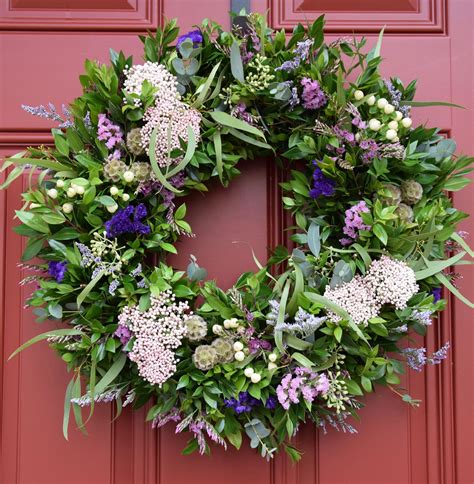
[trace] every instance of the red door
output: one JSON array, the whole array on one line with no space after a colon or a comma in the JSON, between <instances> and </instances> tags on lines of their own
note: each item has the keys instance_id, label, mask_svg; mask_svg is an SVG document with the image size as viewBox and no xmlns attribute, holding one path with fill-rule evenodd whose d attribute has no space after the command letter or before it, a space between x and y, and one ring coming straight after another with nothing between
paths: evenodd
<instances>
[{"instance_id":1,"label":"red door","mask_svg":"<svg viewBox=\"0 0 474 484\"><path fill-rule=\"evenodd\" d=\"M21 343L46 328L37 328L29 311L22 308L28 287L18 285L28 269L18 267L23 240L11 232L13 210L20 206L21 181L6 194L0 191L0 300L1 320L0 397L2 448L1 483L158 483L162 484L207 483L309 484L318 483L469 483L474 481L472 464L473 338L472 313L456 301L430 332L426 343L431 350L450 339L453 349L450 359L440 367L430 367L424 374L409 375L406 384L411 395L424 401L416 411L383 390L367 398L357 436L331 432L326 436L309 426L301 430L297 443L306 453L301 463L295 467L282 456L269 464L250 450L224 452L216 447L211 458L179 455L185 437L173 435L172 430L154 431L144 421L144 411L126 412L112 424L112 407L104 406L96 412L87 437L71 431L69 443L63 440L61 431L63 399L67 378L65 367L43 343L7 363L6 358ZM20 109L20 104L66 103L80 92L78 77L85 58L107 59L109 46L140 57L141 46L135 34L152 27L163 17L178 17L185 31L206 16L229 26L229 0L1 0L0 5L0 157L18 151L27 145L49 143L49 122L31 117ZM444 108L418 109L416 120L441 127L445 135L457 138L459 151L474 154L473 41L474 2L466 0L252 0L253 11L269 11L269 25L290 30L295 23L309 21L326 12L330 37L367 34L372 42L376 33L385 25L384 72L407 81L419 77L418 100L445 100L465 105L467 110ZM282 214L277 195L278 172L271 162L257 161L242 163L242 176L227 189L214 185L207 196L194 195L189 217L197 238L182 242L178 263L184 263L192 252L222 286L229 286L239 273L253 268L250 245L260 259L265 259L267 248L283 240ZM472 212L473 186L455 197L456 207ZM465 275L459 286L473 300L474 275L458 268ZM465 223L464 229L474 234L474 219Z\"/></svg>"}]
</instances>

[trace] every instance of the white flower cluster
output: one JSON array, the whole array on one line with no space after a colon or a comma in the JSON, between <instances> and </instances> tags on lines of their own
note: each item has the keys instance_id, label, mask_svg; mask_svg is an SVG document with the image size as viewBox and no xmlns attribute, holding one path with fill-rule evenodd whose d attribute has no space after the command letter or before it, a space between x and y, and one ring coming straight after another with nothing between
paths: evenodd
<instances>
[{"instance_id":1,"label":"white flower cluster","mask_svg":"<svg viewBox=\"0 0 474 484\"><path fill-rule=\"evenodd\" d=\"M186 320L192 316L185 313L189 308L187 302L176 303L174 294L170 291L164 291L157 297L152 297L150 309L142 312L137 306L123 308L118 319L119 324L127 327L133 332L135 339L132 350L128 355L129 359L137 364L140 376L149 382L160 386L175 373L177 361L174 350L181 345L181 340L187 333Z\"/></svg>"},{"instance_id":2,"label":"white flower cluster","mask_svg":"<svg viewBox=\"0 0 474 484\"><path fill-rule=\"evenodd\" d=\"M124 83L124 91L128 94L132 94L141 95L143 82L148 81L154 87L158 89L155 94L156 104L161 103L173 103L179 101L180 97L177 87L177 79L161 64L148 61L142 65L135 65L130 68L126 67L124 71L125 78ZM141 106L141 100L137 98L133 100L137 107Z\"/></svg>"},{"instance_id":3,"label":"white flower cluster","mask_svg":"<svg viewBox=\"0 0 474 484\"><path fill-rule=\"evenodd\" d=\"M165 103L160 103L155 106L148 109L143 118L146 123L141 130L142 144L143 148L149 153L150 138L153 131L157 126L157 134L155 151L158 165L162 167L179 163L183 157L170 158L169 154L172 150L180 148L180 139L187 143L188 139L188 125L192 128L197 143L200 138L200 128L201 116L199 112L189 107L178 100L175 104Z\"/></svg>"},{"instance_id":4,"label":"white flower cluster","mask_svg":"<svg viewBox=\"0 0 474 484\"><path fill-rule=\"evenodd\" d=\"M364 276L356 276L349 282L332 289L328 285L323 295L347 311L355 324L367 324L370 319L378 315L383 305L388 304L394 305L398 309L405 308L410 298L418 292L419 288L417 284L414 271L403 262L394 260L384 255L381 258L372 262L368 271ZM328 314L332 321L337 322L343 319L338 315L328 311Z\"/></svg>"},{"instance_id":5,"label":"white flower cluster","mask_svg":"<svg viewBox=\"0 0 474 484\"><path fill-rule=\"evenodd\" d=\"M156 158L159 166L165 167L171 164L176 164L181 161L182 157L170 158L169 154L172 150L180 148L180 139L187 143L189 125L192 129L197 142L200 138L200 128L201 116L199 112L191 108L180 100L180 96L177 87L177 78L173 75L161 64L149 62L142 65L138 65L125 69L124 91L129 94L141 94L144 80L148 81L156 89L154 106L150 107L145 113L143 119L145 123L140 132L141 136L140 146L149 154L150 137L153 131L157 126ZM137 107L141 106L141 101L134 98L134 103Z\"/></svg>"}]
</instances>

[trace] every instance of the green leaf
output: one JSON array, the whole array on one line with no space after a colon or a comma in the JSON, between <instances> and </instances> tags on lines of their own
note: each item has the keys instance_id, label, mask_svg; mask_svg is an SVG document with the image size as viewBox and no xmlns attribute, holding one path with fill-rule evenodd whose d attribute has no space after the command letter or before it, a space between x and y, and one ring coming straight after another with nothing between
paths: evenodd
<instances>
[{"instance_id":1,"label":"green leaf","mask_svg":"<svg viewBox=\"0 0 474 484\"><path fill-rule=\"evenodd\" d=\"M221 125L226 127L233 128L253 134L264 139L266 139L264 135L260 130L249 124L229 114L222 111L213 111L209 113L214 120L214 121Z\"/></svg>"},{"instance_id":2,"label":"green leaf","mask_svg":"<svg viewBox=\"0 0 474 484\"><path fill-rule=\"evenodd\" d=\"M366 249L359 244L355 242L352 246L358 253L364 262L366 268L367 270L370 266L372 262L371 258Z\"/></svg>"},{"instance_id":3,"label":"green leaf","mask_svg":"<svg viewBox=\"0 0 474 484\"><path fill-rule=\"evenodd\" d=\"M230 52L231 70L233 77L244 84L244 80L245 82L244 76L244 72L243 65L240 52L240 47L237 41L234 40L231 46Z\"/></svg>"},{"instance_id":4,"label":"green leaf","mask_svg":"<svg viewBox=\"0 0 474 484\"><path fill-rule=\"evenodd\" d=\"M19 347L9 356L8 360L9 360L22 351L32 345L38 342L46 339L50 337L59 336L63 336L84 335L81 331L74 329L60 329L56 330L51 330L44 333L38 335L32 338L23 344Z\"/></svg>"},{"instance_id":5,"label":"green leaf","mask_svg":"<svg viewBox=\"0 0 474 484\"><path fill-rule=\"evenodd\" d=\"M369 62L374 59L380 57L381 49L383 38L384 31L385 27L380 31L377 42L375 46L369 53L367 56L367 61Z\"/></svg>"},{"instance_id":6,"label":"green leaf","mask_svg":"<svg viewBox=\"0 0 474 484\"><path fill-rule=\"evenodd\" d=\"M220 66L221 62L214 66L205 83L201 86L199 86L196 92L200 92L197 98L191 106L198 109L204 102L214 78Z\"/></svg>"},{"instance_id":7,"label":"green leaf","mask_svg":"<svg viewBox=\"0 0 474 484\"><path fill-rule=\"evenodd\" d=\"M185 374L186 375L182 375L178 382L176 389L177 390L184 388L189 384L190 378L189 380L189 375Z\"/></svg>"},{"instance_id":8,"label":"green leaf","mask_svg":"<svg viewBox=\"0 0 474 484\"><path fill-rule=\"evenodd\" d=\"M110 196L106 195L102 195L102 196L97 197L97 201L98 201L103 205L107 207L113 206L116 205L116 201Z\"/></svg>"},{"instance_id":9,"label":"green leaf","mask_svg":"<svg viewBox=\"0 0 474 484\"><path fill-rule=\"evenodd\" d=\"M293 348L298 350L303 351L307 350L312 347L312 343L303 340L293 335L289 334L285 334L285 341L287 345Z\"/></svg>"},{"instance_id":10,"label":"green leaf","mask_svg":"<svg viewBox=\"0 0 474 484\"><path fill-rule=\"evenodd\" d=\"M34 230L45 234L49 234L50 232L49 226L43 222L40 215L29 212L19 210L14 212L19 220L26 225Z\"/></svg>"},{"instance_id":11,"label":"green leaf","mask_svg":"<svg viewBox=\"0 0 474 484\"><path fill-rule=\"evenodd\" d=\"M289 293L291 281L287 281L283 290L282 297L281 296L279 311L276 325L280 325L284 322L286 311L286 305ZM274 333L275 339L275 343L277 347L282 355L285 351L283 345L283 335L281 330L277 330L275 329Z\"/></svg>"},{"instance_id":12,"label":"green leaf","mask_svg":"<svg viewBox=\"0 0 474 484\"><path fill-rule=\"evenodd\" d=\"M440 273L435 275L435 278L441 283L456 297L465 304L472 309L474 309L474 302L472 302L460 293L460 292L449 280L444 274Z\"/></svg>"},{"instance_id":13,"label":"green leaf","mask_svg":"<svg viewBox=\"0 0 474 484\"><path fill-rule=\"evenodd\" d=\"M363 393L359 385L354 380L346 379L345 384L350 394L358 396L362 396L364 394Z\"/></svg>"},{"instance_id":14,"label":"green leaf","mask_svg":"<svg viewBox=\"0 0 474 484\"><path fill-rule=\"evenodd\" d=\"M467 243L458 233L454 232L450 237L451 239L457 243L472 257L474 257L474 250L470 248L470 247Z\"/></svg>"},{"instance_id":15,"label":"green leaf","mask_svg":"<svg viewBox=\"0 0 474 484\"><path fill-rule=\"evenodd\" d=\"M236 137L237 138L247 143L253 144L253 145L261 148L270 150L274 151L274 150L271 146L266 143L262 142L244 134L237 130L233 128L229 128L229 133Z\"/></svg>"},{"instance_id":16,"label":"green leaf","mask_svg":"<svg viewBox=\"0 0 474 484\"><path fill-rule=\"evenodd\" d=\"M69 156L69 146L67 141L63 136L60 130L53 129L52 132L54 139L55 145L59 152L63 155L67 157Z\"/></svg>"},{"instance_id":17,"label":"green leaf","mask_svg":"<svg viewBox=\"0 0 474 484\"><path fill-rule=\"evenodd\" d=\"M422 107L441 106L454 107L462 109L466 109L465 107L460 105L447 102L434 101L430 102L416 101L401 101L400 105L404 105L416 107Z\"/></svg>"},{"instance_id":18,"label":"green leaf","mask_svg":"<svg viewBox=\"0 0 474 484\"><path fill-rule=\"evenodd\" d=\"M124 367L127 360L127 354L121 351L118 355L113 364L102 378L96 385L95 390L96 394L100 394L104 392L109 385L115 380L120 373Z\"/></svg>"},{"instance_id":19,"label":"green leaf","mask_svg":"<svg viewBox=\"0 0 474 484\"><path fill-rule=\"evenodd\" d=\"M87 285L81 292L78 296L76 302L77 300L77 306L80 307L82 303L101 278L102 278L104 274L104 270L101 270Z\"/></svg>"},{"instance_id":20,"label":"green leaf","mask_svg":"<svg viewBox=\"0 0 474 484\"><path fill-rule=\"evenodd\" d=\"M334 330L334 336L336 340L340 343L341 341L343 332L341 327L339 326L337 326Z\"/></svg>"},{"instance_id":21,"label":"green leaf","mask_svg":"<svg viewBox=\"0 0 474 484\"><path fill-rule=\"evenodd\" d=\"M223 165L222 150L222 146L221 135L219 131L216 131L213 136L213 140L216 159L216 166L219 177L222 183L223 179Z\"/></svg>"},{"instance_id":22,"label":"green leaf","mask_svg":"<svg viewBox=\"0 0 474 484\"><path fill-rule=\"evenodd\" d=\"M194 155L197 144L194 132L191 126L188 124L187 131L188 140L187 143L187 147L185 155L178 165L166 173L166 178L168 179L178 173L184 170L187 164L190 162Z\"/></svg>"},{"instance_id":23,"label":"green leaf","mask_svg":"<svg viewBox=\"0 0 474 484\"><path fill-rule=\"evenodd\" d=\"M242 442L242 435L240 431L238 431L234 433L226 433L226 437L229 442L237 449L240 449Z\"/></svg>"},{"instance_id":24,"label":"green leaf","mask_svg":"<svg viewBox=\"0 0 474 484\"><path fill-rule=\"evenodd\" d=\"M75 381L74 376L70 381L67 387L65 394L64 404L63 423L63 435L66 440L68 440L68 433L69 421L71 406L72 391Z\"/></svg>"},{"instance_id":25,"label":"green leaf","mask_svg":"<svg viewBox=\"0 0 474 484\"><path fill-rule=\"evenodd\" d=\"M314 363L301 353L296 352L291 355L291 357L299 363L306 368L311 369L314 367Z\"/></svg>"},{"instance_id":26,"label":"green leaf","mask_svg":"<svg viewBox=\"0 0 474 484\"><path fill-rule=\"evenodd\" d=\"M387 245L388 239L388 235L383 226L379 224L375 224L372 229L377 238L381 241L383 245Z\"/></svg>"},{"instance_id":27,"label":"green leaf","mask_svg":"<svg viewBox=\"0 0 474 484\"><path fill-rule=\"evenodd\" d=\"M320 236L320 230L318 225L314 222L312 222L308 230L308 245L311 251L315 257L319 257L321 245Z\"/></svg>"},{"instance_id":28,"label":"green leaf","mask_svg":"<svg viewBox=\"0 0 474 484\"><path fill-rule=\"evenodd\" d=\"M423 257L425 262L426 268L415 272L416 280L422 280L441 272L447 268L455 264L462 259L467 253L463 251L446 260L429 261Z\"/></svg>"}]
</instances>

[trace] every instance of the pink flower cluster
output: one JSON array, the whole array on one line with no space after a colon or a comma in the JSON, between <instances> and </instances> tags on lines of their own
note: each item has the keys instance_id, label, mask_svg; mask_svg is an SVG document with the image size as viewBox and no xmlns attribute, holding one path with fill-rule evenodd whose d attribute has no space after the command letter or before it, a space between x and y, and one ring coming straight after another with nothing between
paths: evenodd
<instances>
[{"instance_id":1,"label":"pink flower cluster","mask_svg":"<svg viewBox=\"0 0 474 484\"><path fill-rule=\"evenodd\" d=\"M318 374L304 367L297 367L291 372L285 375L282 379L276 390L278 400L284 409L288 410L291 404L298 404L301 397L311 404L318 395L324 395L329 389L329 380L325 374Z\"/></svg>"},{"instance_id":2,"label":"pink flower cluster","mask_svg":"<svg viewBox=\"0 0 474 484\"><path fill-rule=\"evenodd\" d=\"M370 211L365 202L366 201L360 201L355 205L351 207L345 211L345 226L343 229L344 234L349 237L342 238L340 241L342 245L349 245L353 243L358 237L358 230L370 230L371 226L364 223L360 214L362 213L366 213Z\"/></svg>"},{"instance_id":3,"label":"pink flower cluster","mask_svg":"<svg viewBox=\"0 0 474 484\"><path fill-rule=\"evenodd\" d=\"M185 313L190 309L187 302L175 302L175 295L170 290L162 292L158 297L152 297L150 309L142 312L137 306L123 308L118 319L119 325L128 327L135 337L132 351L128 354L129 359L137 364L140 376L149 382L160 386L175 373L177 360L174 350L181 345L181 341L186 333L185 321L191 316Z\"/></svg>"},{"instance_id":4,"label":"pink flower cluster","mask_svg":"<svg viewBox=\"0 0 474 484\"><path fill-rule=\"evenodd\" d=\"M157 128L156 146L155 151L158 165L162 167L179 163L183 157L170 158L169 154L172 150L181 148L180 139L187 143L188 139L188 126L190 126L197 142L200 138L200 129L201 115L197 110L190 108L185 104L177 100L172 103L166 102L159 103L154 107L149 108L146 112L143 118L146 123L141 130L142 144L143 148L149 153L149 148L151 135L154 129Z\"/></svg>"},{"instance_id":5,"label":"pink flower cluster","mask_svg":"<svg viewBox=\"0 0 474 484\"><path fill-rule=\"evenodd\" d=\"M114 124L107 118L105 114L102 113L98 115L98 132L97 130L98 139L102 141L106 141L106 145L109 150L113 149L114 147L123 143L123 134L119 126Z\"/></svg>"},{"instance_id":6,"label":"pink flower cluster","mask_svg":"<svg viewBox=\"0 0 474 484\"><path fill-rule=\"evenodd\" d=\"M403 262L395 260L383 255L381 258L372 262L368 271L364 276L356 276L349 282L334 288L327 287L323 295L347 311L354 323L359 324L367 324L370 319L378 316L383 305L392 304L398 309L404 309L411 297L417 293L419 289L414 271ZM343 319L338 315L328 310L328 315L334 323Z\"/></svg>"}]
</instances>

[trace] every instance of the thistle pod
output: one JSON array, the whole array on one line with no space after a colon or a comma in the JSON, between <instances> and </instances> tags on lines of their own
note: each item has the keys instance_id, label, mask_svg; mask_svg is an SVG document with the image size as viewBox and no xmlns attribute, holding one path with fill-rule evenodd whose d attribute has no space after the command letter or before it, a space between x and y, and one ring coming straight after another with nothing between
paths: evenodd
<instances>
[{"instance_id":1,"label":"thistle pod","mask_svg":"<svg viewBox=\"0 0 474 484\"><path fill-rule=\"evenodd\" d=\"M127 136L126 145L130 152L135 155L138 156L144 153L144 149L142 145L141 128L135 128L128 132Z\"/></svg>"},{"instance_id":2,"label":"thistle pod","mask_svg":"<svg viewBox=\"0 0 474 484\"><path fill-rule=\"evenodd\" d=\"M187 332L186 333L186 337L191 341L199 341L206 337L207 333L207 323L201 316L195 315L190 316L185 322Z\"/></svg>"},{"instance_id":3,"label":"thistle pod","mask_svg":"<svg viewBox=\"0 0 474 484\"><path fill-rule=\"evenodd\" d=\"M218 356L215 347L208 345L201 345L196 348L193 357L193 361L196 367L201 370L206 371L212 369L218 362Z\"/></svg>"},{"instance_id":4,"label":"thistle pod","mask_svg":"<svg viewBox=\"0 0 474 484\"><path fill-rule=\"evenodd\" d=\"M232 340L225 338L217 338L212 342L212 346L216 351L219 362L223 363L227 363L233 361L234 357L234 352L233 347Z\"/></svg>"},{"instance_id":5,"label":"thistle pod","mask_svg":"<svg viewBox=\"0 0 474 484\"><path fill-rule=\"evenodd\" d=\"M410 205L415 204L420 201L423 195L423 188L419 183L414 180L407 180L401 183L401 187L402 197L402 201Z\"/></svg>"}]
</instances>

